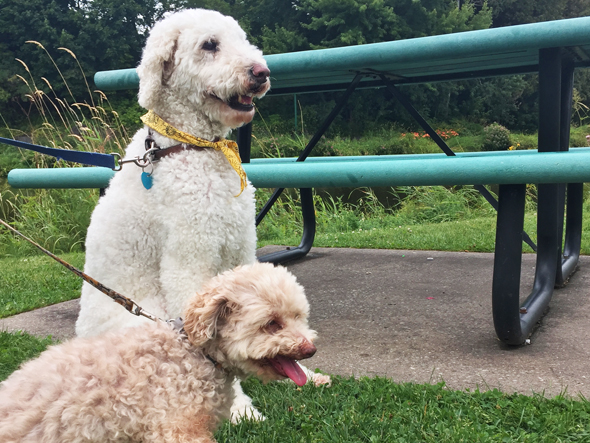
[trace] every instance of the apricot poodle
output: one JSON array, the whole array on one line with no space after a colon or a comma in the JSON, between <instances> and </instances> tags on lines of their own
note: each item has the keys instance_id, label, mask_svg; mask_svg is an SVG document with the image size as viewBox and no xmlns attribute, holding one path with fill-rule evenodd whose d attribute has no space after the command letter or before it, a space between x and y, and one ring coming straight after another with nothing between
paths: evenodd
<instances>
[{"instance_id":1,"label":"apricot poodle","mask_svg":"<svg viewBox=\"0 0 590 443\"><path fill-rule=\"evenodd\" d=\"M269 264L256 263L236 268L213 278L188 304L184 312L184 328L161 321L89 338L78 338L48 349L37 359L27 363L2 383L0 390L0 442L5 443L142 442L212 442L214 429L222 419L229 417L234 394L232 383L235 377L255 376L265 381L289 378L299 385L306 383L306 375L296 361L313 356L316 351L313 341L316 335L308 326L309 306L303 289L287 269Z\"/></svg>"}]
</instances>

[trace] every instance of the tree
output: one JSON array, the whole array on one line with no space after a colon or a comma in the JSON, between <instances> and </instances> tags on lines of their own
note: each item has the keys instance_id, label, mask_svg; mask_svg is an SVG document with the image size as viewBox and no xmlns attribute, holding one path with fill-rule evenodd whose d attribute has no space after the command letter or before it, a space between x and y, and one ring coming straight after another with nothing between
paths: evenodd
<instances>
[{"instance_id":1,"label":"tree","mask_svg":"<svg viewBox=\"0 0 590 443\"><path fill-rule=\"evenodd\" d=\"M301 43L308 40L310 49L362 44L487 28L491 25L491 11L485 3L478 9L469 1L458 10L456 1L452 0L302 0L296 4L305 14L299 16L304 20L301 24ZM413 125L412 121L398 104L381 91L357 91L340 117L335 121L337 131L351 135L356 135L384 123L395 121L407 125ZM411 101L425 116L444 119L457 117L457 107L452 105L466 86L459 83L440 84L405 88ZM334 99L333 94L323 94L319 96L300 96L301 103L307 104L305 112L309 130L319 124L321 112L316 112L316 108L326 108ZM367 119L366 115L372 115L372 120Z\"/></svg>"},{"instance_id":2,"label":"tree","mask_svg":"<svg viewBox=\"0 0 590 443\"><path fill-rule=\"evenodd\" d=\"M396 39L400 38L398 31L400 26L398 17L391 6L386 4L385 0L304 0L301 5L308 14L311 21L303 26L311 32L310 40L314 42L310 45L314 48L345 46L363 44Z\"/></svg>"},{"instance_id":3,"label":"tree","mask_svg":"<svg viewBox=\"0 0 590 443\"><path fill-rule=\"evenodd\" d=\"M468 2L459 10L455 0L339 0L303 0L301 5L306 11L310 21L302 26L312 32L307 36L313 47L334 47L411 38L485 28L491 26L491 12L486 5L476 11L473 5Z\"/></svg>"},{"instance_id":4,"label":"tree","mask_svg":"<svg viewBox=\"0 0 590 443\"><path fill-rule=\"evenodd\" d=\"M49 94L51 89L59 96L71 100L85 101L89 93L87 84L91 85L95 71L135 66L139 60L147 32L156 20L172 7L168 2L150 0L0 0L0 42L0 112L6 117L18 118L27 101L23 95L37 88ZM28 86L17 75L29 82ZM15 59L23 60L26 66ZM42 75L47 81L39 80Z\"/></svg>"},{"instance_id":5,"label":"tree","mask_svg":"<svg viewBox=\"0 0 590 443\"><path fill-rule=\"evenodd\" d=\"M488 4L493 11L493 26L498 27L515 25L583 16L590 15L590 3L586 0L488 0Z\"/></svg>"},{"instance_id":6,"label":"tree","mask_svg":"<svg viewBox=\"0 0 590 443\"><path fill-rule=\"evenodd\" d=\"M0 112L5 119L18 118L27 102L23 95L31 91L22 79L32 83L31 76L17 58L24 62L36 80L34 87L49 93L49 84L59 96L84 101L88 96L86 82L91 85L95 71L133 67L138 64L147 34L154 23L168 11L198 7L218 10L237 19L255 44L268 54L404 39L487 28L491 25L502 26L590 14L590 1L580 0L464 0L459 8L457 0L289 0L144 0L0 0ZM415 105L427 116L448 120L468 114L473 119L496 121L512 127L529 127L536 104L535 77L513 78L413 86L406 89ZM360 91L353 98L346 115L339 120L346 129L352 121L361 130L380 121L364 122L369 107L384 121L393 119L410 124L404 112L376 91ZM299 98L303 104L307 103L306 115L317 115L333 101L334 95L314 95ZM272 104L280 101L267 100L260 103L260 110L290 118L293 106L288 105L285 111ZM108 95L126 105L136 102L134 90ZM575 85L581 96L590 98L590 85L578 79ZM130 112L130 121L136 121L136 115ZM583 80L588 77L581 73L576 77ZM306 118L311 128L314 119ZM42 75L48 82L39 80Z\"/></svg>"},{"instance_id":7,"label":"tree","mask_svg":"<svg viewBox=\"0 0 590 443\"><path fill-rule=\"evenodd\" d=\"M0 15L0 39L3 43L1 49L3 57L0 61L0 98L4 104L30 90L25 83L14 75L21 74L26 81L31 82L26 69L17 59L24 61L30 70L46 73L55 71L50 58L36 45L26 43L32 40L42 43L44 47L48 49L57 62L64 62L63 74L68 75L75 64L69 55L64 52L58 52L57 48L66 45L71 42L78 29L78 21L74 12L75 2L66 0L46 2L42 0L0 0L0 7L2 11ZM48 74L48 80L60 93L64 91L56 73L55 77Z\"/></svg>"}]
</instances>

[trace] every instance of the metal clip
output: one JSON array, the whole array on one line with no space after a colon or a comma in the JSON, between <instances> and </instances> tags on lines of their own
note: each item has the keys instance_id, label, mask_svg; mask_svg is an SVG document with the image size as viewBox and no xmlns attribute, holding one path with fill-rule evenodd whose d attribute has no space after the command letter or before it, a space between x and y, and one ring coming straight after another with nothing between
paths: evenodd
<instances>
[{"instance_id":1,"label":"metal clip","mask_svg":"<svg viewBox=\"0 0 590 443\"><path fill-rule=\"evenodd\" d=\"M120 154L118 153L111 153L111 154L115 159L115 167L112 169L116 172L120 171L122 168L122 158Z\"/></svg>"},{"instance_id":2,"label":"metal clip","mask_svg":"<svg viewBox=\"0 0 590 443\"><path fill-rule=\"evenodd\" d=\"M134 163L143 170L144 169L151 164L153 168L153 164L159 160L154 159L154 152L160 150L160 149L156 144L154 139L150 131L146 137L145 142L145 147L146 151L142 157L138 156L131 159L125 160L122 159L120 154L116 153L111 154L117 159L115 168L113 170L117 172L122 169L123 164L130 163Z\"/></svg>"},{"instance_id":3,"label":"metal clip","mask_svg":"<svg viewBox=\"0 0 590 443\"><path fill-rule=\"evenodd\" d=\"M142 157L138 156L131 159L124 160L120 160L118 165L118 169L114 169L117 171L121 170L123 164L130 163L135 163L139 167L143 169L148 166L153 164L153 163L158 161L153 159L155 150L156 151L160 149L154 147L146 151Z\"/></svg>"}]
</instances>

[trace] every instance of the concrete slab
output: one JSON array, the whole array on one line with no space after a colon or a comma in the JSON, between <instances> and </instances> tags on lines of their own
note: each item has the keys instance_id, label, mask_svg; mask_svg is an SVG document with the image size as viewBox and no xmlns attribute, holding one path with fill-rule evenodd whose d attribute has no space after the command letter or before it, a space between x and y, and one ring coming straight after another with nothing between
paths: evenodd
<instances>
[{"instance_id":1,"label":"concrete slab","mask_svg":"<svg viewBox=\"0 0 590 443\"><path fill-rule=\"evenodd\" d=\"M590 257L582 257L578 272L572 276L567 287L555 291L549 310L531 340L531 345L520 347L507 347L496 338L492 318L491 295L493 254L420 251L368 250L313 248L307 259L287 264L306 289L311 306L311 324L318 332L318 352L306 366L341 375L387 376L398 382L412 381L421 383L444 381L452 389L497 388L505 392L542 393L553 396L566 391L571 395L581 394L590 399ZM525 255L523 260L521 293L525 299L532 287L536 255ZM277 247L267 247L262 253L276 251Z\"/></svg>"},{"instance_id":2,"label":"concrete slab","mask_svg":"<svg viewBox=\"0 0 590 443\"><path fill-rule=\"evenodd\" d=\"M75 336L75 324L79 311L79 299L73 300L30 311L0 320L0 330L4 330L12 332L17 331L25 331L30 334L44 337L50 335L56 340L65 340Z\"/></svg>"},{"instance_id":3,"label":"concrete slab","mask_svg":"<svg viewBox=\"0 0 590 443\"><path fill-rule=\"evenodd\" d=\"M590 397L590 257L582 257L578 271L565 288L555 291L549 311L532 337L531 345L515 348L505 346L496 339L492 322L491 305L492 254L414 251L313 248L306 259L290 263L288 267L305 287L311 304L311 324L319 333L318 352L306 365L332 374L363 376L387 376L398 382L436 382L444 380L451 389L497 388L503 391L524 393L541 392L551 396L564 392ZM25 330L36 335L52 335L58 339L71 338L78 309L77 300L0 320L0 329ZM523 262L522 294L524 299L530 291L534 275L535 255L525 255ZM269 246L258 252L264 254L281 248Z\"/></svg>"}]
</instances>

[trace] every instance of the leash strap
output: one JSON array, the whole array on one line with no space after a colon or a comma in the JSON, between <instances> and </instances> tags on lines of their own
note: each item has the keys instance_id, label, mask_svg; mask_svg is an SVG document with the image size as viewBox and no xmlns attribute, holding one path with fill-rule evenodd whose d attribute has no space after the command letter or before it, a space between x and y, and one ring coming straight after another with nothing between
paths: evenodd
<instances>
[{"instance_id":1,"label":"leash strap","mask_svg":"<svg viewBox=\"0 0 590 443\"><path fill-rule=\"evenodd\" d=\"M114 301L122 306L131 313L137 316L143 316L151 320L155 321L159 320L155 316L144 310L135 302L131 299L107 287L57 256L30 239L20 232L12 227L0 218L0 224L1 224L14 233L18 235L61 264L75 274L94 287L108 296Z\"/></svg>"},{"instance_id":2,"label":"leash strap","mask_svg":"<svg viewBox=\"0 0 590 443\"><path fill-rule=\"evenodd\" d=\"M122 306L129 312L137 316L143 316L153 321L158 321L159 319L142 308L133 300L107 287L78 269L52 253L24 235L0 218L0 223L14 233L18 235L61 264L75 274L94 287L108 296L114 301ZM172 326L172 328L184 338L187 337L184 327L184 323L182 317L177 317L179 318L166 320L166 323ZM216 369L225 371L222 365L216 361L207 354L204 356L213 364Z\"/></svg>"},{"instance_id":3,"label":"leash strap","mask_svg":"<svg viewBox=\"0 0 590 443\"><path fill-rule=\"evenodd\" d=\"M59 160L64 160L92 166L100 166L109 168L114 170L117 169L115 159L115 155L91 152L79 151L47 147L16 140L0 137L0 143L16 146L25 149L30 150L55 157Z\"/></svg>"}]
</instances>

